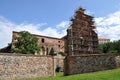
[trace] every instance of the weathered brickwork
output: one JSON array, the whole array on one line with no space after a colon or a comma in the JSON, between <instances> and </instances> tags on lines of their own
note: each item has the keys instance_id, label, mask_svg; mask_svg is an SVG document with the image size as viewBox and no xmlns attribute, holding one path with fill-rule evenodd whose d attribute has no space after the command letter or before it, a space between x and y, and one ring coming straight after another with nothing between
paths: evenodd
<instances>
[{"instance_id":1,"label":"weathered brickwork","mask_svg":"<svg viewBox=\"0 0 120 80\"><path fill-rule=\"evenodd\" d=\"M112 55L108 54L110 55L98 54L90 54L92 55L88 54L87 55L73 56L67 56L65 60L65 68L64 75L78 74L81 73L92 72L104 70L112 69L120 67L120 55Z\"/></svg>"},{"instance_id":2,"label":"weathered brickwork","mask_svg":"<svg viewBox=\"0 0 120 80\"><path fill-rule=\"evenodd\" d=\"M85 13L85 9L81 8L79 8L75 13L75 15L73 19L71 19L72 23L68 29L67 30L67 48L66 46L68 54L69 55L73 55L88 54L97 54L98 52L98 37L96 31L95 33L96 26L94 25L94 21L92 16L88 15Z\"/></svg>"},{"instance_id":3,"label":"weathered brickwork","mask_svg":"<svg viewBox=\"0 0 120 80\"><path fill-rule=\"evenodd\" d=\"M41 47L41 51L35 55L48 55L46 56L51 55L56 58L54 58L55 69L58 65L59 66L61 67L61 71L63 71L64 61L64 57L66 56L58 56L60 52L64 53L64 48L65 50L64 46L65 42L64 44L64 39L62 38L56 38L45 36L32 34L38 38L38 43ZM17 36L18 38L19 34L20 33L13 31L12 43L16 42L16 40L14 36ZM12 47L13 48L14 48L13 44ZM59 65L58 63L59 61Z\"/></svg>"},{"instance_id":4,"label":"weathered brickwork","mask_svg":"<svg viewBox=\"0 0 120 80\"><path fill-rule=\"evenodd\" d=\"M12 78L39 77L53 76L55 71L55 68L57 68L57 66L60 66L62 71L64 69L64 74L67 75L83 73L90 72L98 71L102 70L113 69L119 67L120 67L120 55L111 55L97 54L99 53L98 46L98 36L95 29L96 29L96 26L95 26L93 17L85 13L85 9L81 8L80 8L75 12L75 16L71 19L72 24L70 26L67 30L67 35L61 38L57 38L39 35L36 35L32 34L38 38L38 43L41 47L41 51L33 56L20 55L10 54L13 56L4 55L0 55L0 78L4 79L5 78ZM18 33L19 32L13 32L12 44L13 43L17 41L14 37L15 36L19 36ZM13 44L11 48L15 48ZM59 53L62 53L62 55L59 55ZM51 57L47 55L51 55L53 57ZM64 63L63 62L64 59Z\"/></svg>"},{"instance_id":5,"label":"weathered brickwork","mask_svg":"<svg viewBox=\"0 0 120 80\"><path fill-rule=\"evenodd\" d=\"M42 50L38 53L36 54L41 55L49 55L56 54L60 52L64 52L64 39L60 38L48 37L49 36L38 35L32 34L38 38L38 44L40 45L41 49ZM13 31L12 43L16 42L15 36L19 36L19 32L17 32ZM13 44L12 47L13 48L14 48ZM54 51L54 52L53 53L53 51Z\"/></svg>"},{"instance_id":6,"label":"weathered brickwork","mask_svg":"<svg viewBox=\"0 0 120 80\"><path fill-rule=\"evenodd\" d=\"M65 55L64 57L60 55L56 56L54 56L54 61L55 69L58 67L60 67L60 71L63 71L64 69L64 63Z\"/></svg>"},{"instance_id":7,"label":"weathered brickwork","mask_svg":"<svg viewBox=\"0 0 120 80\"><path fill-rule=\"evenodd\" d=\"M4 80L8 80L18 78L24 78L43 77L54 76L54 62L53 57L49 56L40 56L26 55L22 55L12 54L8 55L7 53L7 55L3 54L5 55L0 55L0 79Z\"/></svg>"}]
</instances>

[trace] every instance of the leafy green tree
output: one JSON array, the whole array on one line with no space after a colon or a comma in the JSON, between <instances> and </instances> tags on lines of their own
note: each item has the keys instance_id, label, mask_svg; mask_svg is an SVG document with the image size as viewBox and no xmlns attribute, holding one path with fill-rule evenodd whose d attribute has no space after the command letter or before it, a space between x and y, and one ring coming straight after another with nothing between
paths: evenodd
<instances>
[{"instance_id":1,"label":"leafy green tree","mask_svg":"<svg viewBox=\"0 0 120 80\"><path fill-rule=\"evenodd\" d=\"M111 42L103 44L104 45L99 45L99 49L101 53L120 53L120 40L112 42Z\"/></svg>"},{"instance_id":2,"label":"leafy green tree","mask_svg":"<svg viewBox=\"0 0 120 80\"><path fill-rule=\"evenodd\" d=\"M18 36L14 36L16 40L15 44L14 42L13 44L14 48L12 48L12 52L18 53L29 54L33 54L37 52L37 54L40 50L40 47L38 43L38 38L29 33L30 32L24 31L22 31L18 33Z\"/></svg>"}]
</instances>

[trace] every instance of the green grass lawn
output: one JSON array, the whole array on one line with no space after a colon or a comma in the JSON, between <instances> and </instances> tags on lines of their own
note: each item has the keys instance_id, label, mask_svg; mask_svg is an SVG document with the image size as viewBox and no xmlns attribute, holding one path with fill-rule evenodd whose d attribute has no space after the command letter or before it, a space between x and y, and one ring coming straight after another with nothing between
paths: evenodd
<instances>
[{"instance_id":1,"label":"green grass lawn","mask_svg":"<svg viewBox=\"0 0 120 80\"><path fill-rule=\"evenodd\" d=\"M111 70L101 71L98 72L88 73L73 75L67 76L63 76L63 73L59 72L61 73L57 73L55 77L41 78L36 78L22 79L20 80L120 80L120 69L115 69Z\"/></svg>"}]
</instances>

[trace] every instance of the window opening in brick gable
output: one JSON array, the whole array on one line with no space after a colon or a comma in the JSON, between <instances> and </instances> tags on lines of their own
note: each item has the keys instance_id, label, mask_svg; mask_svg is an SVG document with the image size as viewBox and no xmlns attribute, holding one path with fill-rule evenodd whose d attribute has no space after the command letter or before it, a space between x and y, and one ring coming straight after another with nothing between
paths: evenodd
<instances>
[{"instance_id":1,"label":"window opening in brick gable","mask_svg":"<svg viewBox=\"0 0 120 80\"><path fill-rule=\"evenodd\" d=\"M44 38L42 38L41 41L43 44L45 42Z\"/></svg>"}]
</instances>

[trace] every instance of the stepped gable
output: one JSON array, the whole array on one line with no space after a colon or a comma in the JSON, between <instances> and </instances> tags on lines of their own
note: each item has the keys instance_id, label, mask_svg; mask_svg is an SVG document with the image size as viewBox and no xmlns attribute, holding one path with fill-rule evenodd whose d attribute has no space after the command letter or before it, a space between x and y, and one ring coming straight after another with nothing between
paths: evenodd
<instances>
[{"instance_id":1,"label":"stepped gable","mask_svg":"<svg viewBox=\"0 0 120 80\"><path fill-rule=\"evenodd\" d=\"M85 9L81 8L79 8L75 13L75 14L74 18L71 19L72 23L68 29L67 30L67 41L68 47L67 45L68 55L72 55L87 54L93 54L98 53L98 37L96 31L95 33L96 26L95 28L93 17L89 15L85 14Z\"/></svg>"}]
</instances>

